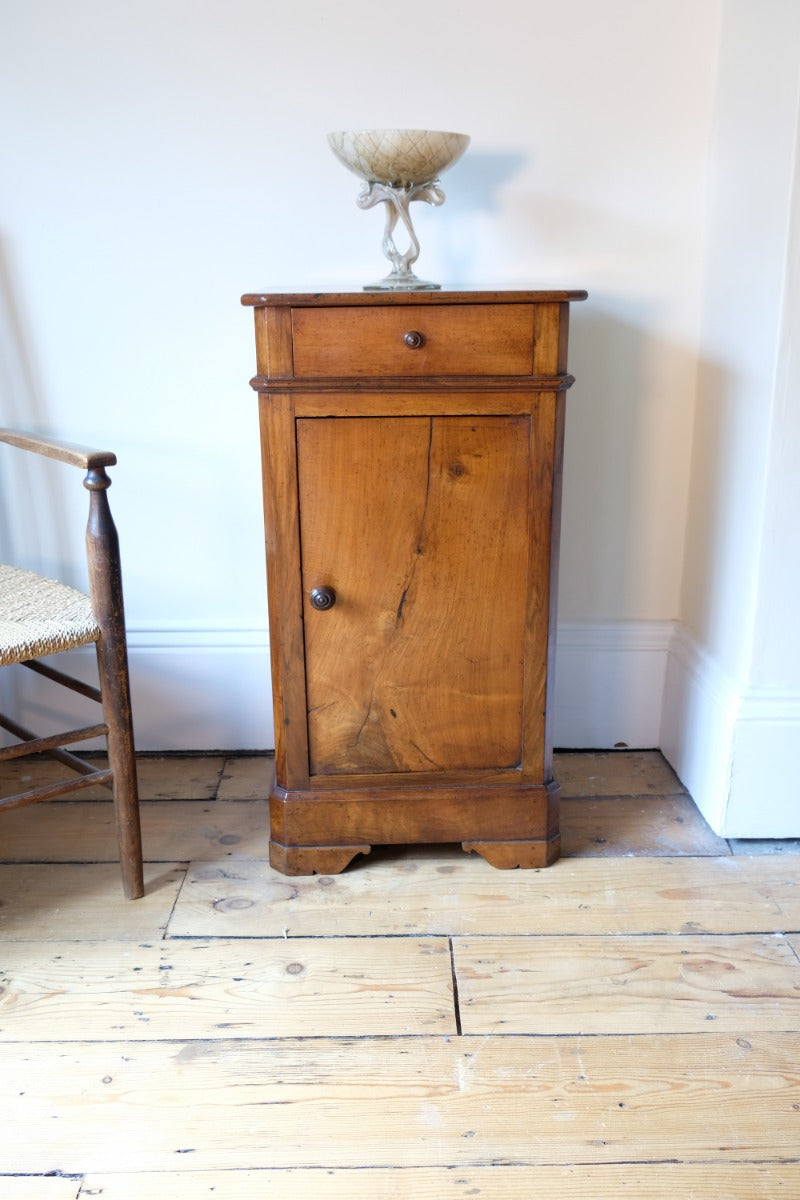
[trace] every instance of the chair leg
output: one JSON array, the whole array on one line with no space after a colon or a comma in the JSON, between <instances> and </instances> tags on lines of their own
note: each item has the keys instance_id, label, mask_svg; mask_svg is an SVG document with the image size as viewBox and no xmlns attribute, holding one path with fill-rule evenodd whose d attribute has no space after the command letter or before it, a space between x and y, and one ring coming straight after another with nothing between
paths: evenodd
<instances>
[{"instance_id":1,"label":"chair leg","mask_svg":"<svg viewBox=\"0 0 800 1200\"><path fill-rule=\"evenodd\" d=\"M124 893L127 899L140 898L144 893L142 850L137 773L134 745L127 658L124 639L121 644L109 645L109 637L101 637L97 644L98 669L103 699L104 716L108 729L107 737L109 764L114 776L113 791L117 835Z\"/></svg>"},{"instance_id":2,"label":"chair leg","mask_svg":"<svg viewBox=\"0 0 800 1200\"><path fill-rule=\"evenodd\" d=\"M128 899L140 898L144 892L137 775L134 747L122 584L118 536L108 505L107 490L111 482L103 468L87 471L84 484L90 494L90 506L86 532L87 558L93 609L102 633L96 645L104 715L107 726L109 764L114 773L114 800L124 892Z\"/></svg>"}]
</instances>

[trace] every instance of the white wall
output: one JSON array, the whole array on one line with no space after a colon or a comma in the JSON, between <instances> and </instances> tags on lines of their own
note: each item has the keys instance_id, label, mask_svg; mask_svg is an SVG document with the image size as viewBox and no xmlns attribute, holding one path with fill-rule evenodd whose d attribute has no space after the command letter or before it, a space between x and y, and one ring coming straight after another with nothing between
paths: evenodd
<instances>
[{"instance_id":1,"label":"white wall","mask_svg":"<svg viewBox=\"0 0 800 1200\"><path fill-rule=\"evenodd\" d=\"M800 581L798 457L800 453L800 387L796 343L800 326L798 137L800 133L800 7L792 0L774 0L767 8L750 0L728 0L724 7L720 44L720 69L712 131L695 433L679 640L668 671L661 743L714 828L733 837L800 835L795 781L796 746L800 743L800 649L796 613Z\"/></svg>"},{"instance_id":2,"label":"white wall","mask_svg":"<svg viewBox=\"0 0 800 1200\"><path fill-rule=\"evenodd\" d=\"M765 509L776 362L785 279L800 73L800 7L792 0L774 0L770 7L782 20L763 21L764 8L747 0L736 0L726 5L721 42L719 79L710 152L700 356L691 503L682 604L684 621L726 671L737 678L747 672L759 581L754 567L761 542ZM736 590L738 604L729 604L730 589Z\"/></svg>"},{"instance_id":3,"label":"white wall","mask_svg":"<svg viewBox=\"0 0 800 1200\"><path fill-rule=\"evenodd\" d=\"M494 0L407 0L400 10L371 1L183 0L30 0L17 8L0 45L0 120L2 128L0 243L0 420L110 445L120 456L111 496L122 535L139 741L141 747L251 747L271 744L256 409L247 382L254 369L251 316L237 301L244 290L360 285L380 269L380 214L356 209L358 182L335 161L324 142L327 129L380 124L454 128L473 135L469 153L444 181L447 203L435 212L420 205L421 271L446 283L587 286L591 300L573 311L571 368L579 380L569 396L560 600L558 743L656 744L670 623L679 616L689 487L704 238L703 205L723 0ZM81 535L68 536L67 518L83 499L69 501L60 475L44 492L56 515L58 538L45 543L48 558L76 572ZM0 519L42 482L12 469L4 456ZM17 543L25 553L45 536L31 523Z\"/></svg>"}]
</instances>

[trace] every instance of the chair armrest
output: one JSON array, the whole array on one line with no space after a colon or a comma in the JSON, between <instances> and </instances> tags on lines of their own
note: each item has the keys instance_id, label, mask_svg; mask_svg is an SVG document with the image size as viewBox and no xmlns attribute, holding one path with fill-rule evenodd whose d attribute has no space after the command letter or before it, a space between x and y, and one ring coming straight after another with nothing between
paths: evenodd
<instances>
[{"instance_id":1,"label":"chair armrest","mask_svg":"<svg viewBox=\"0 0 800 1200\"><path fill-rule=\"evenodd\" d=\"M75 466L88 470L114 465L117 461L116 455L112 452L74 444L30 433L8 429L0 429L0 441L24 450L29 451Z\"/></svg>"}]
</instances>

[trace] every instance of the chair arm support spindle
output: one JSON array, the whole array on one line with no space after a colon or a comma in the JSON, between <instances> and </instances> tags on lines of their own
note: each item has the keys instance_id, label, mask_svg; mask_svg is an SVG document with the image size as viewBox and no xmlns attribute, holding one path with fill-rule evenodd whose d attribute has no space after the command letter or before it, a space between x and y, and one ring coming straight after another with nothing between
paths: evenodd
<instances>
[{"instance_id":1,"label":"chair arm support spindle","mask_svg":"<svg viewBox=\"0 0 800 1200\"><path fill-rule=\"evenodd\" d=\"M101 638L97 644L100 672L126 681L125 691L128 691L128 664L126 644L124 606L119 539L108 501L107 490L112 483L103 467L89 470L84 480L84 485L90 493L89 514L86 531L86 541L89 588L94 614L101 630ZM131 711L107 713L106 718L112 728L119 722L126 724L131 722Z\"/></svg>"}]
</instances>

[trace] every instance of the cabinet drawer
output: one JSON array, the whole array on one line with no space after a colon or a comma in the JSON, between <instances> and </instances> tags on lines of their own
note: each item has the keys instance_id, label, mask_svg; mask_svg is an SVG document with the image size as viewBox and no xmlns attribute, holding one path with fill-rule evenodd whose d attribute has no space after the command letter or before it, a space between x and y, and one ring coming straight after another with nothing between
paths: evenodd
<instances>
[{"instance_id":1,"label":"cabinet drawer","mask_svg":"<svg viewBox=\"0 0 800 1200\"><path fill-rule=\"evenodd\" d=\"M533 370L533 306L528 304L474 305L404 305L382 308L353 307L292 309L294 378L365 377L409 377L462 375L493 376L529 376Z\"/></svg>"}]
</instances>

